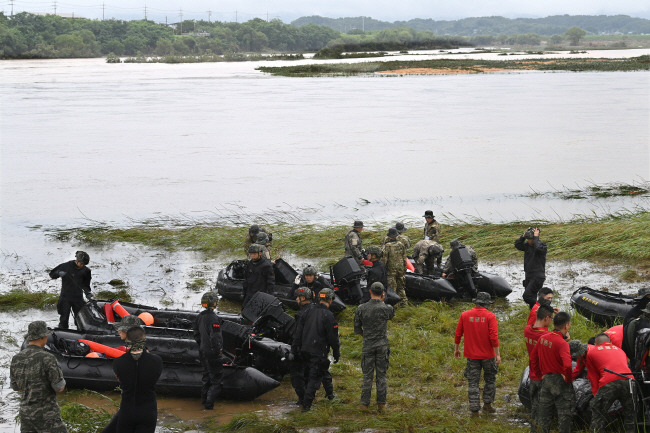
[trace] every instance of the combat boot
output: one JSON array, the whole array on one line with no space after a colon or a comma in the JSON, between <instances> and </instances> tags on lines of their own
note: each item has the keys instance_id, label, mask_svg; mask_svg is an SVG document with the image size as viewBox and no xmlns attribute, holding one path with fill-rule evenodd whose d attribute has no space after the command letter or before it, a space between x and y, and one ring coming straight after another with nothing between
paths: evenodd
<instances>
[{"instance_id":1,"label":"combat boot","mask_svg":"<svg viewBox=\"0 0 650 433\"><path fill-rule=\"evenodd\" d=\"M377 405L377 409L379 413L381 413L385 411L386 407L386 403L378 403Z\"/></svg>"},{"instance_id":2,"label":"combat boot","mask_svg":"<svg viewBox=\"0 0 650 433\"><path fill-rule=\"evenodd\" d=\"M484 412L489 413L495 413L496 411L496 409L492 407L492 405L488 403L484 404L483 408L482 408Z\"/></svg>"},{"instance_id":3,"label":"combat boot","mask_svg":"<svg viewBox=\"0 0 650 433\"><path fill-rule=\"evenodd\" d=\"M364 412L369 410L369 405L364 404L360 404L358 407L359 410L364 411Z\"/></svg>"},{"instance_id":4,"label":"combat boot","mask_svg":"<svg viewBox=\"0 0 650 433\"><path fill-rule=\"evenodd\" d=\"M478 418L479 416L479 412L477 411L472 411L471 414L471 418Z\"/></svg>"}]
</instances>

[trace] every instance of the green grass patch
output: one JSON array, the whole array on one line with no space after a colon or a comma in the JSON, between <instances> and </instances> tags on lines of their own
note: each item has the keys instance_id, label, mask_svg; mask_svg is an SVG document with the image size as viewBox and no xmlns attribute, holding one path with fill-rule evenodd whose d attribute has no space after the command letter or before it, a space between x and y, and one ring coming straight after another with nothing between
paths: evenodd
<instances>
[{"instance_id":1,"label":"green grass patch","mask_svg":"<svg viewBox=\"0 0 650 433\"><path fill-rule=\"evenodd\" d=\"M90 433L101 432L104 427L109 423L112 415L107 411L103 409L94 409L82 404L74 402L64 402L61 406L61 416L67 427L69 433Z\"/></svg>"},{"instance_id":2,"label":"green grass patch","mask_svg":"<svg viewBox=\"0 0 650 433\"><path fill-rule=\"evenodd\" d=\"M571 260L580 259L598 262L624 263L644 270L650 267L650 212L639 212L598 219L583 218L567 222L530 221L494 224L480 221L443 225L441 241L448 251L448 242L457 237L475 249L481 262L490 261L522 260L522 253L514 248L514 242L528 226L539 226L542 230L541 239L548 243L548 260ZM64 240L74 239L92 245L119 242L129 242L167 250L189 250L202 252L208 258L226 254L244 256L243 244L248 228L204 225L168 228L146 224L124 229L102 227L76 228L50 232L51 236ZM292 225L277 224L266 227L273 233L273 245L272 254L275 258L286 252L305 258L315 259L327 264L334 262L343 255L343 240L350 227L344 226L322 227L308 224ZM388 227L365 229L362 234L364 246L380 245ZM414 245L422 234L418 228L412 228L405 233Z\"/></svg>"},{"instance_id":3,"label":"green grass patch","mask_svg":"<svg viewBox=\"0 0 650 433\"><path fill-rule=\"evenodd\" d=\"M571 71L575 72L592 71L627 71L650 70L650 55L645 55L627 59L596 59L592 58L580 59L573 58L547 59L497 60L447 59L377 62L312 64L280 67L270 67L262 66L256 69L274 75L292 77L334 76L344 76L370 74L382 71L386 72L417 68L444 70L448 70L450 74L460 72L481 73L487 70L528 70L551 71Z\"/></svg>"},{"instance_id":4,"label":"green grass patch","mask_svg":"<svg viewBox=\"0 0 650 433\"><path fill-rule=\"evenodd\" d=\"M57 294L41 291L32 292L27 290L19 289L14 289L0 295L0 312L15 311L19 311L31 308L45 309L48 308L54 308L58 300L59 295Z\"/></svg>"}]
</instances>

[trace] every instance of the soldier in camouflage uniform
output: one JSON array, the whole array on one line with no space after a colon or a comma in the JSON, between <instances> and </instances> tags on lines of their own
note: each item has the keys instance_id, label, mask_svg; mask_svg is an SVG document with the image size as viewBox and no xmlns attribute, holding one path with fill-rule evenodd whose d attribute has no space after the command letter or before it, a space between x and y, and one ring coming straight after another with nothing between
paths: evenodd
<instances>
[{"instance_id":1,"label":"soldier in camouflage uniform","mask_svg":"<svg viewBox=\"0 0 650 433\"><path fill-rule=\"evenodd\" d=\"M376 282L370 286L371 301L359 306L355 313L354 322L354 332L363 336L362 357L362 365L363 377L361 399L361 404L366 410L370 403L373 378L376 370L376 379L377 393L376 398L379 412L383 410L386 404L387 386L386 374L389 364L389 356L390 352L387 334L387 322L395 316L393 307L384 303L385 291L383 284Z\"/></svg>"},{"instance_id":2,"label":"soldier in camouflage uniform","mask_svg":"<svg viewBox=\"0 0 650 433\"><path fill-rule=\"evenodd\" d=\"M405 227L403 223L399 222L397 223L396 223L395 227L398 232L397 240L403 244L406 250L407 250L411 247L411 243L409 237L403 234L407 229ZM382 244L385 245L390 239L387 235L384 239Z\"/></svg>"},{"instance_id":3,"label":"soldier in camouflage uniform","mask_svg":"<svg viewBox=\"0 0 650 433\"><path fill-rule=\"evenodd\" d=\"M250 225L249 231L245 238L244 247L246 254L248 254L248 250L251 245L257 242L257 237L260 232L267 233L268 237L268 241L267 246L270 250L272 239L272 234L268 232L265 228L260 226L256 224Z\"/></svg>"},{"instance_id":4,"label":"soldier in camouflage uniform","mask_svg":"<svg viewBox=\"0 0 650 433\"><path fill-rule=\"evenodd\" d=\"M439 242L440 231L441 227L439 223L436 221L432 211L430 210L426 210L424 216L426 222L424 228L424 240L433 240Z\"/></svg>"},{"instance_id":5,"label":"soldier in camouflage uniform","mask_svg":"<svg viewBox=\"0 0 650 433\"><path fill-rule=\"evenodd\" d=\"M397 294L402 300L400 304L404 304L408 301L405 291L406 255L406 251L403 244L397 241L397 230L391 227L388 232L389 242L384 245L383 250L383 256L381 260L386 264L388 286L394 289Z\"/></svg>"},{"instance_id":6,"label":"soldier in camouflage uniform","mask_svg":"<svg viewBox=\"0 0 650 433\"><path fill-rule=\"evenodd\" d=\"M43 349L50 333L44 321L36 321L29 324L26 338L29 342L26 348L12 358L10 369L10 381L12 389L21 393L21 399L19 413L21 424L21 433L43 432L54 433L67 433L67 429L60 416L60 409L57 402L56 393L61 392L65 389L65 381L61 370L54 356Z\"/></svg>"},{"instance_id":7,"label":"soldier in camouflage uniform","mask_svg":"<svg viewBox=\"0 0 650 433\"><path fill-rule=\"evenodd\" d=\"M436 268L440 267L442 260L442 253L444 252L444 248L438 243L432 240L420 240L414 245L413 257L416 262L415 267L416 273L428 275L435 275Z\"/></svg>"},{"instance_id":8,"label":"soldier in camouflage uniform","mask_svg":"<svg viewBox=\"0 0 650 433\"><path fill-rule=\"evenodd\" d=\"M355 221L353 225L353 229L349 231L345 238L345 257L351 257L355 259L361 269L364 270L364 267L362 265L362 261L364 258L364 253L362 249L362 242L360 234L363 230L363 226L364 226L362 221Z\"/></svg>"},{"instance_id":9,"label":"soldier in camouflage uniform","mask_svg":"<svg viewBox=\"0 0 650 433\"><path fill-rule=\"evenodd\" d=\"M495 314L488 310L487 306L493 302L489 294L484 292L479 292L473 301L476 307L461 314L455 333L455 341L454 356L460 359L460 342L464 337L464 356L467 360L465 376L468 380L468 390L469 408L473 417L477 416L480 409L480 390L479 385L482 369L483 371L485 384L483 392L484 412L494 413L495 409L491 406L495 399L496 385L496 375L498 371L498 366L501 362L498 335L498 326Z\"/></svg>"},{"instance_id":10,"label":"soldier in camouflage uniform","mask_svg":"<svg viewBox=\"0 0 650 433\"><path fill-rule=\"evenodd\" d=\"M257 236L256 242L255 243L262 246L262 257L266 258L267 260L271 260L270 247L269 237L268 236L266 232L260 232Z\"/></svg>"},{"instance_id":11,"label":"soldier in camouflage uniform","mask_svg":"<svg viewBox=\"0 0 650 433\"><path fill-rule=\"evenodd\" d=\"M472 267L472 273L478 272L478 258L476 253L471 246L466 246L457 239L453 239L450 243L451 250L457 249L464 246L470 254L473 262ZM454 271L450 257L448 257L444 264L442 273L442 277L446 277Z\"/></svg>"}]
</instances>

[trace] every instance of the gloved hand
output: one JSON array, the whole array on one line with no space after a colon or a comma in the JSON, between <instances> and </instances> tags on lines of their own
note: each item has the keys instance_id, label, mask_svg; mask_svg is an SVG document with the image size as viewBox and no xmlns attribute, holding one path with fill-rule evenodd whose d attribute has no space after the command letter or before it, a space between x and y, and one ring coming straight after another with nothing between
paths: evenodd
<instances>
[{"instance_id":1,"label":"gloved hand","mask_svg":"<svg viewBox=\"0 0 650 433\"><path fill-rule=\"evenodd\" d=\"M333 355L334 359L334 364L338 363L340 358L340 353L336 353Z\"/></svg>"},{"instance_id":2,"label":"gloved hand","mask_svg":"<svg viewBox=\"0 0 650 433\"><path fill-rule=\"evenodd\" d=\"M272 233L268 233L268 242L271 243L273 239Z\"/></svg>"},{"instance_id":3,"label":"gloved hand","mask_svg":"<svg viewBox=\"0 0 650 433\"><path fill-rule=\"evenodd\" d=\"M60 277L64 277L66 274L66 272L64 271L58 271L58 276Z\"/></svg>"}]
</instances>

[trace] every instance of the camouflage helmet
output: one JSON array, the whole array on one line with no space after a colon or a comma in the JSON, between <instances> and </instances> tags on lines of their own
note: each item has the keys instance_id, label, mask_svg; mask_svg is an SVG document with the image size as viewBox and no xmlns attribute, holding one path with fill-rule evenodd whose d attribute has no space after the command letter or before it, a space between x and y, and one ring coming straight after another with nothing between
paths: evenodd
<instances>
[{"instance_id":1,"label":"camouflage helmet","mask_svg":"<svg viewBox=\"0 0 650 433\"><path fill-rule=\"evenodd\" d=\"M311 266L308 266L304 268L303 273L304 276L309 275L317 276L317 272L315 268Z\"/></svg>"},{"instance_id":2,"label":"camouflage helmet","mask_svg":"<svg viewBox=\"0 0 650 433\"><path fill-rule=\"evenodd\" d=\"M83 265L88 265L89 261L89 256L86 252L82 251L77 251L75 254L75 259L79 262L85 264Z\"/></svg>"},{"instance_id":3,"label":"camouflage helmet","mask_svg":"<svg viewBox=\"0 0 650 433\"><path fill-rule=\"evenodd\" d=\"M262 253L263 251L263 246L259 244L252 244L248 249L248 253Z\"/></svg>"},{"instance_id":4,"label":"camouflage helmet","mask_svg":"<svg viewBox=\"0 0 650 433\"><path fill-rule=\"evenodd\" d=\"M115 323L114 326L116 330L125 332L133 328L140 327L144 326L144 322L138 316L134 315L128 315L123 317L120 322Z\"/></svg>"},{"instance_id":5,"label":"camouflage helmet","mask_svg":"<svg viewBox=\"0 0 650 433\"><path fill-rule=\"evenodd\" d=\"M201 305L206 308L210 307L218 303L218 298L217 294L212 291L208 291L203 294L201 298Z\"/></svg>"},{"instance_id":6,"label":"camouflage helmet","mask_svg":"<svg viewBox=\"0 0 650 433\"><path fill-rule=\"evenodd\" d=\"M329 301L333 300L335 296L335 292L331 289L327 288L320 290L318 297L319 301Z\"/></svg>"},{"instance_id":7,"label":"camouflage helmet","mask_svg":"<svg viewBox=\"0 0 650 433\"><path fill-rule=\"evenodd\" d=\"M249 234L252 235L258 234L260 231L260 227L258 226L260 225L254 224L250 226L249 230Z\"/></svg>"},{"instance_id":8,"label":"camouflage helmet","mask_svg":"<svg viewBox=\"0 0 650 433\"><path fill-rule=\"evenodd\" d=\"M265 232L259 232L257 235L256 239L256 243L261 245L265 245L269 242L269 238L267 233Z\"/></svg>"},{"instance_id":9,"label":"camouflage helmet","mask_svg":"<svg viewBox=\"0 0 650 433\"><path fill-rule=\"evenodd\" d=\"M396 238L399 234L398 230L396 228L392 227L388 230L387 235L390 238Z\"/></svg>"},{"instance_id":10,"label":"camouflage helmet","mask_svg":"<svg viewBox=\"0 0 650 433\"><path fill-rule=\"evenodd\" d=\"M309 288L302 286L297 289L296 293L296 297L303 297L308 300L311 300L313 297L312 291Z\"/></svg>"},{"instance_id":11,"label":"camouflage helmet","mask_svg":"<svg viewBox=\"0 0 650 433\"><path fill-rule=\"evenodd\" d=\"M395 227L400 234L408 230L402 222L399 222L395 224Z\"/></svg>"},{"instance_id":12,"label":"camouflage helmet","mask_svg":"<svg viewBox=\"0 0 650 433\"><path fill-rule=\"evenodd\" d=\"M366 248L366 252L368 255L373 254L378 258L381 258L383 254L383 252L381 248L377 246L368 246L370 247Z\"/></svg>"},{"instance_id":13,"label":"camouflage helmet","mask_svg":"<svg viewBox=\"0 0 650 433\"><path fill-rule=\"evenodd\" d=\"M432 245L428 247L427 251L430 256L437 256L441 255L444 251L444 249L441 245L436 243L437 244Z\"/></svg>"}]
</instances>

